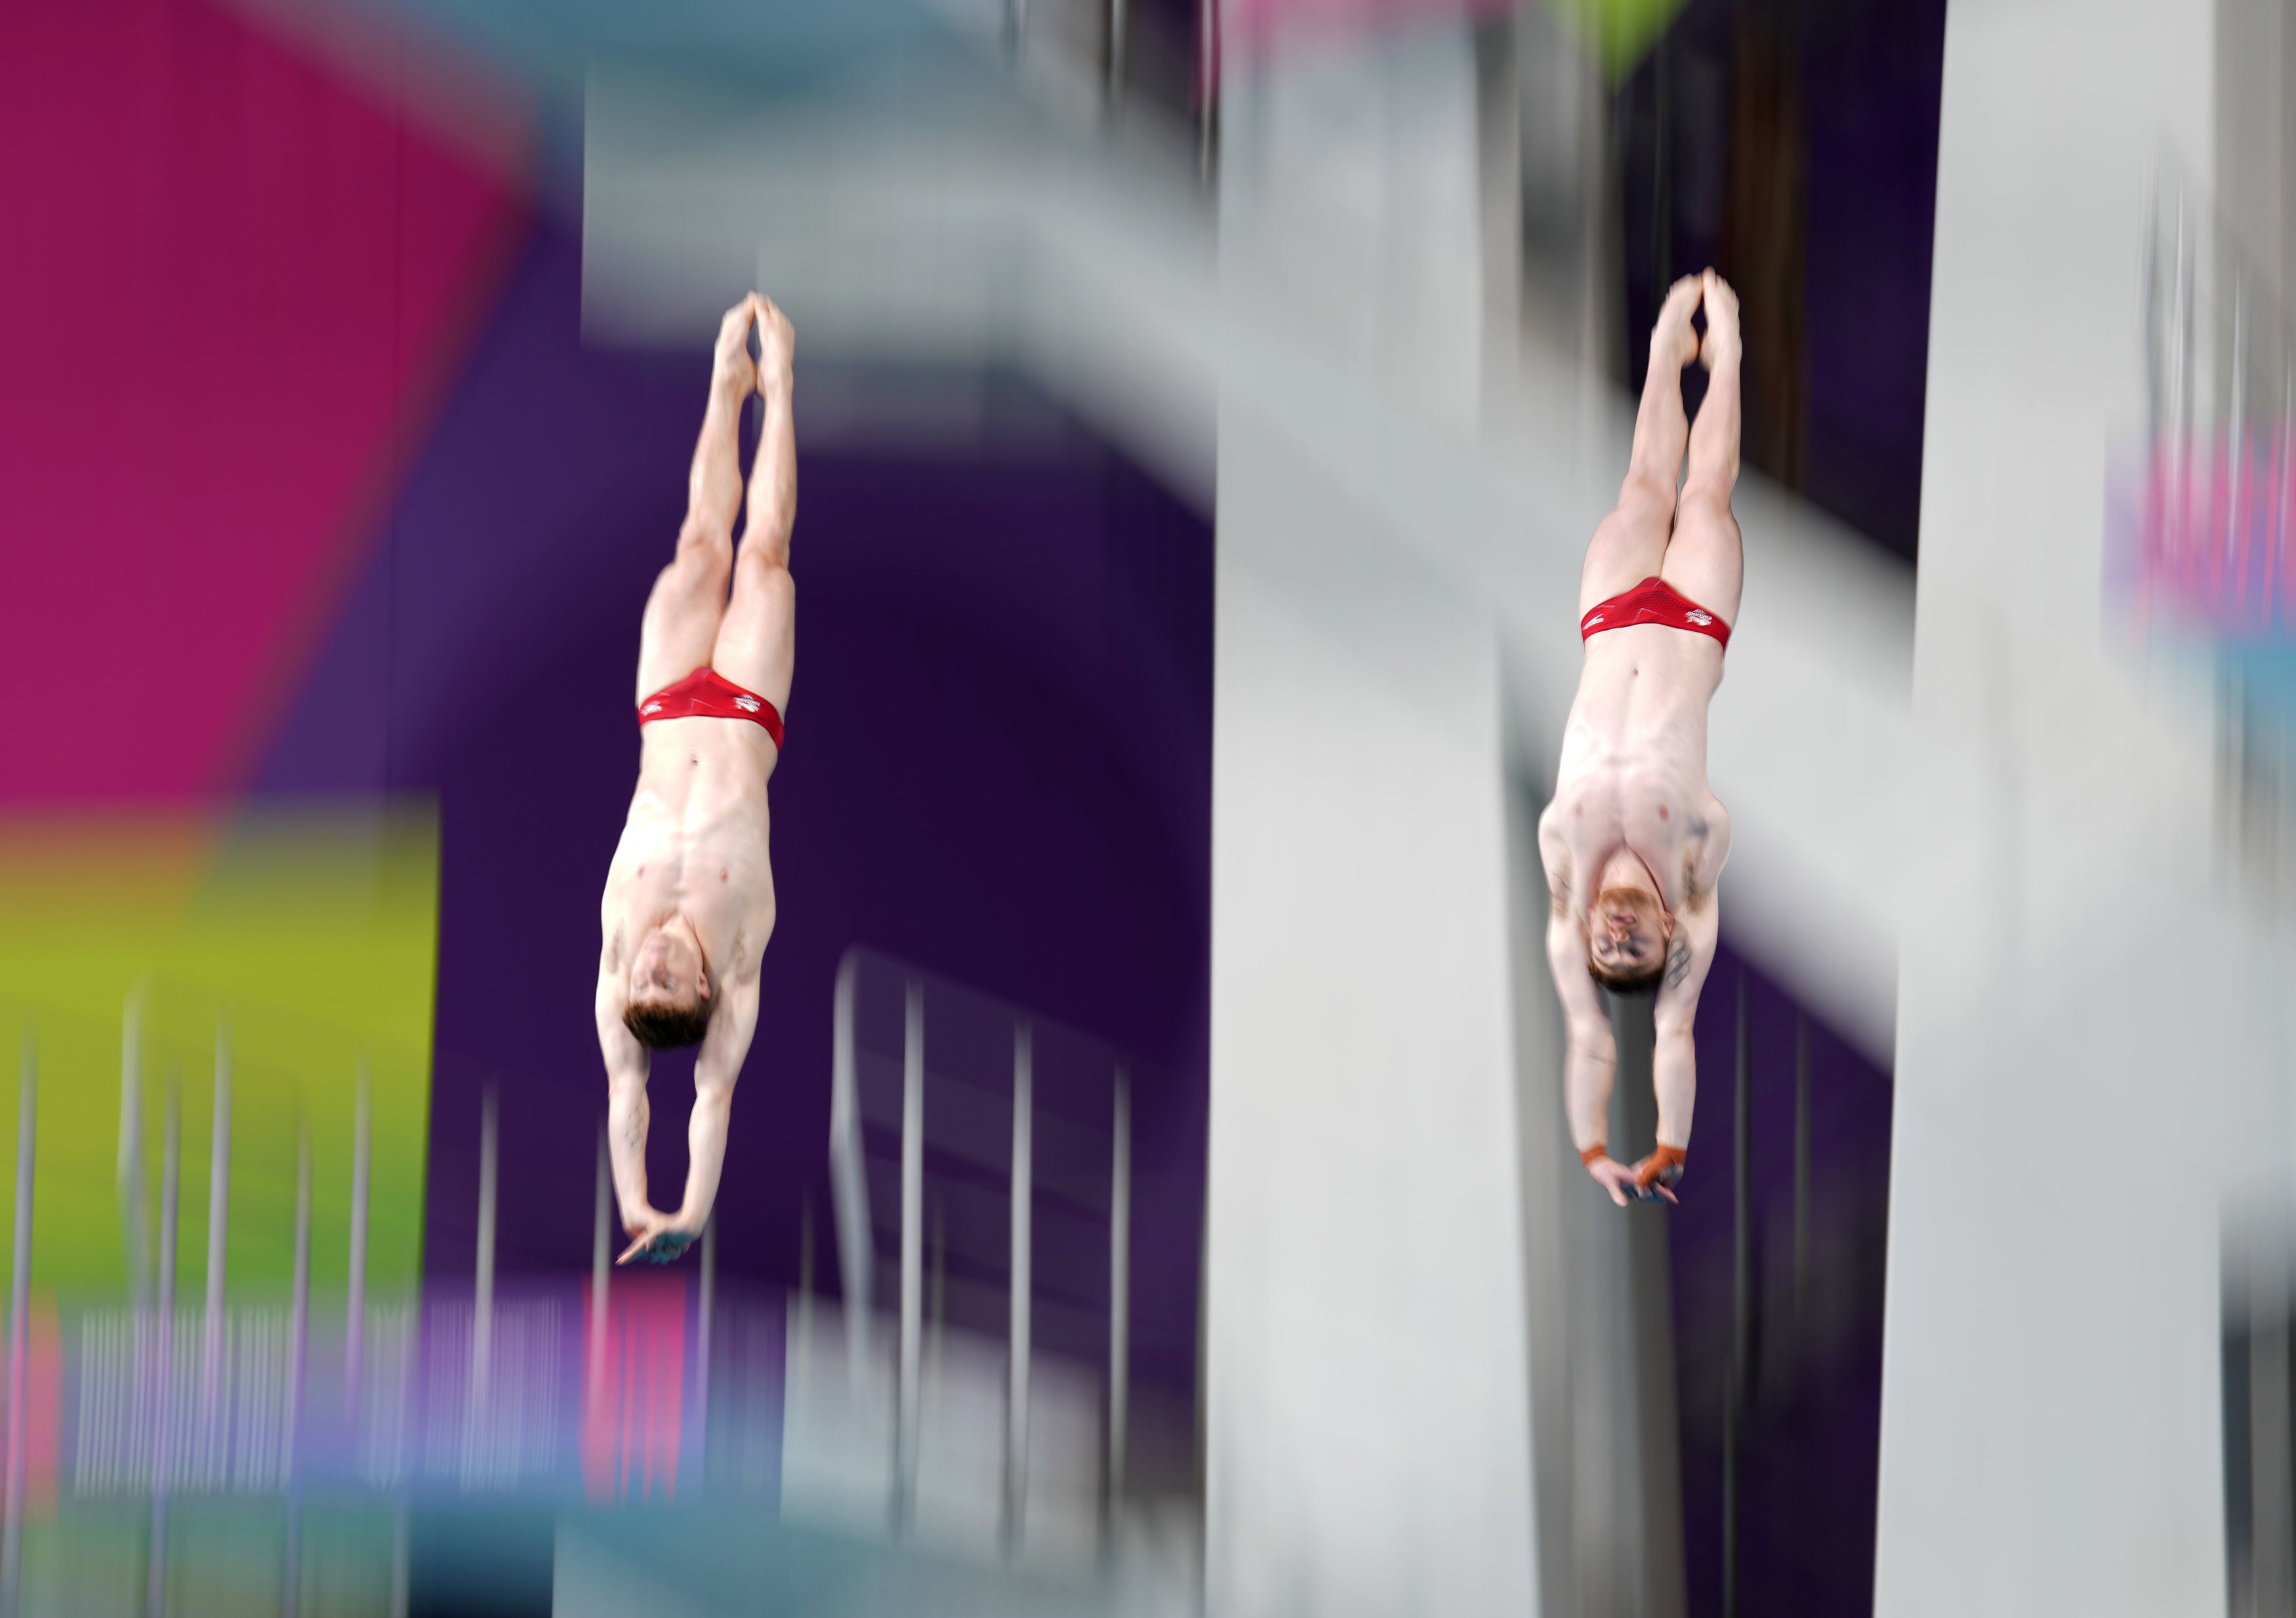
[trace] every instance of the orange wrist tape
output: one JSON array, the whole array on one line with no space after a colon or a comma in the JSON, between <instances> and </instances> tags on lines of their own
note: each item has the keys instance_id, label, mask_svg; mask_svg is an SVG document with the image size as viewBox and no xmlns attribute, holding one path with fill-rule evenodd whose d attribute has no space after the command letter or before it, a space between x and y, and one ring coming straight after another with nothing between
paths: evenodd
<instances>
[{"instance_id":1,"label":"orange wrist tape","mask_svg":"<svg viewBox=\"0 0 2296 1618\"><path fill-rule=\"evenodd\" d=\"M1663 1179L1670 1184L1673 1177L1669 1171L1678 1171L1686 1161L1685 1149L1660 1145L1646 1157L1635 1166L1636 1185L1645 1188Z\"/></svg>"},{"instance_id":2,"label":"orange wrist tape","mask_svg":"<svg viewBox=\"0 0 2296 1618\"><path fill-rule=\"evenodd\" d=\"M1582 1149L1579 1154L1583 1165L1590 1165L1595 1162L1607 1155L1607 1143L1599 1143L1594 1146Z\"/></svg>"}]
</instances>

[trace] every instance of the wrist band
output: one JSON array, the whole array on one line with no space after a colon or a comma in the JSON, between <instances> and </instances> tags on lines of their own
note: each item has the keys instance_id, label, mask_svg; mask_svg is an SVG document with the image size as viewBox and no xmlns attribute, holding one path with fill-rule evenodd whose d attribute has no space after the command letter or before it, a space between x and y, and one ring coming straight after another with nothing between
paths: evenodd
<instances>
[{"instance_id":1,"label":"wrist band","mask_svg":"<svg viewBox=\"0 0 2296 1618\"><path fill-rule=\"evenodd\" d=\"M1634 1168L1636 1185L1644 1188L1661 1183L1670 1186L1679 1176L1686 1159L1685 1149L1660 1145Z\"/></svg>"},{"instance_id":2,"label":"wrist band","mask_svg":"<svg viewBox=\"0 0 2296 1618\"><path fill-rule=\"evenodd\" d=\"M1580 1150L1579 1155L1583 1165L1591 1166L1593 1162L1607 1155L1607 1143L1598 1143Z\"/></svg>"}]
</instances>

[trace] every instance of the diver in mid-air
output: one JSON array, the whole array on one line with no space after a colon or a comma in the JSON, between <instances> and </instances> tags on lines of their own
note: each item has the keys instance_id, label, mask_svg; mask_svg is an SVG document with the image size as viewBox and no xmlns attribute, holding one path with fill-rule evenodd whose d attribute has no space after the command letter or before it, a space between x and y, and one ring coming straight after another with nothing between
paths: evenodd
<instances>
[{"instance_id":1,"label":"diver in mid-air","mask_svg":"<svg viewBox=\"0 0 2296 1618\"><path fill-rule=\"evenodd\" d=\"M782 750L783 714L792 680L794 588L787 563L797 497L791 417L791 327L773 302L754 292L726 314L717 341L709 397L691 472L688 509L672 562L660 573L644 611L637 671L639 778L603 893L595 1021L610 1086L609 1144L619 1205L630 1244L619 1260L673 1261L703 1231L720 1181L732 1096L757 1024L761 958L776 919L769 849L768 784ZM685 1196L675 1211L657 1211L649 1198L644 1162L651 1052L698 1045ZM742 411L753 393L763 398L763 423L747 492L747 522L737 548L733 530L745 502L738 446ZM753 327L760 352L748 352Z\"/></svg>"},{"instance_id":2,"label":"diver in mid-air","mask_svg":"<svg viewBox=\"0 0 2296 1618\"><path fill-rule=\"evenodd\" d=\"M1578 608L1584 650L1581 681L1565 727L1554 797L1539 821L1539 843L1552 897L1547 955L1569 1025L1564 1085L1570 1129L1583 1162L1617 1203L1673 1196L1685 1163L1695 1092L1694 1014L1718 937L1717 883L1730 846L1730 819L1707 784L1708 706L1722 678L1725 648L1739 610L1742 572L1741 535L1729 505L1739 465L1741 347L1736 296L1711 270L1672 287L1655 322L1628 470L1616 507L1596 529L1584 561ZM1656 988L1653 1076L1658 1113L1654 1150L1630 1166L1611 1157L1606 1129L1617 1053L1600 985L1616 991ZM1696 361L1710 376L1694 426L1685 419L1681 372ZM1703 305L1703 339L1692 319Z\"/></svg>"}]
</instances>

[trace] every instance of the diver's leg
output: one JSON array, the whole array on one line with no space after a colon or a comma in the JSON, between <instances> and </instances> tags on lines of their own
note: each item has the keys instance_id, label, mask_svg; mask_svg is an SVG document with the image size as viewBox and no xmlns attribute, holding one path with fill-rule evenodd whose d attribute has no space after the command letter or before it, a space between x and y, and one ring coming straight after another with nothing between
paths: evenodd
<instances>
[{"instance_id":1,"label":"diver's leg","mask_svg":"<svg viewBox=\"0 0 2296 1618\"><path fill-rule=\"evenodd\" d=\"M1740 461L1742 349L1737 301L1727 283L1708 270L1703 292L1708 329L1700 357L1711 372L1705 397L1689 435L1687 472L1677 504L1673 538L1663 560L1660 577L1679 593L1735 627L1742 587L1742 549L1740 530L1730 508Z\"/></svg>"},{"instance_id":2,"label":"diver's leg","mask_svg":"<svg viewBox=\"0 0 2296 1618\"><path fill-rule=\"evenodd\" d=\"M1688 431L1681 390L1681 371L1698 356L1698 336L1691 322L1702 290L1699 277L1687 277L1675 284L1662 306L1651 337L1649 366L1637 415L1629 467L1615 508L1596 529L1584 560L1578 612L1581 617L1596 604L1660 572L1675 520L1677 480Z\"/></svg>"},{"instance_id":3,"label":"diver's leg","mask_svg":"<svg viewBox=\"0 0 2296 1618\"><path fill-rule=\"evenodd\" d=\"M709 662L725 605L733 555L733 529L744 493L738 456L741 413L755 389L755 369L747 350L748 332L756 315L754 294L726 313L718 338L708 404L691 467L688 507L673 560L658 577L643 616L637 697L641 700Z\"/></svg>"}]
</instances>

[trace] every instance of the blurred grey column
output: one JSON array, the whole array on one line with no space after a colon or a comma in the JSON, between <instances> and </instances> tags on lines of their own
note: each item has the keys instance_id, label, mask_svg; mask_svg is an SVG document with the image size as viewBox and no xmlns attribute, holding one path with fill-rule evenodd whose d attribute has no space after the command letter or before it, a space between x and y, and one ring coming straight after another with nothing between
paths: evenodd
<instances>
[{"instance_id":1,"label":"blurred grey column","mask_svg":"<svg viewBox=\"0 0 2296 1618\"><path fill-rule=\"evenodd\" d=\"M2247 1387L2250 1414L2251 1610L2259 1616L2296 1611L2296 1548L2291 1541L2291 1516L2296 1514L2296 1490L2292 1490L2291 1363L2288 1302L2284 1280L2276 1290L2259 1275L2251 1319Z\"/></svg>"},{"instance_id":2,"label":"blurred grey column","mask_svg":"<svg viewBox=\"0 0 2296 1618\"><path fill-rule=\"evenodd\" d=\"M1014 1035L1010 1220L1009 1302L1009 1379L1002 1537L1008 1555L1018 1549L1024 1530L1029 1432L1032 1167L1033 1031L1024 1021L1017 1025Z\"/></svg>"},{"instance_id":3,"label":"blurred grey column","mask_svg":"<svg viewBox=\"0 0 2296 1618\"><path fill-rule=\"evenodd\" d=\"M1110 1330L1107 1449L1106 1515L1111 1532L1121 1524L1128 1444L1129 1266L1131 1228L1131 1136L1128 1072L1120 1066L1115 1071L1112 1098L1110 1244Z\"/></svg>"},{"instance_id":4,"label":"blurred grey column","mask_svg":"<svg viewBox=\"0 0 2296 1618\"><path fill-rule=\"evenodd\" d=\"M2296 262L2296 14L2284 0L2215 0L2214 180L2218 205L2243 252L2261 274L2259 307L2287 307Z\"/></svg>"},{"instance_id":5,"label":"blurred grey column","mask_svg":"<svg viewBox=\"0 0 2296 1618\"><path fill-rule=\"evenodd\" d=\"M2283 1206L2227 1223L2221 1262L2224 1318L2221 1395L2227 1593L2232 1618L2261 1618L2296 1610L2296 1404L2292 1404L2291 1285L2292 1255L2288 1211Z\"/></svg>"},{"instance_id":6,"label":"blurred grey column","mask_svg":"<svg viewBox=\"0 0 2296 1618\"><path fill-rule=\"evenodd\" d=\"M840 963L833 995L832 1083L830 1141L835 1228L842 1288L849 1362L849 1386L861 1388L866 1362L869 1318L873 1302L872 1232L866 1181L866 1162L861 1136L855 1023L859 951L850 948Z\"/></svg>"},{"instance_id":7,"label":"blurred grey column","mask_svg":"<svg viewBox=\"0 0 2296 1618\"><path fill-rule=\"evenodd\" d=\"M1513 300L1512 318L1557 354L1572 357L1589 377L1606 374L1617 343L1616 292L1609 271L1617 253L1607 174L1609 99L1591 55L1546 5L1521 6L1479 31L1479 85L1482 91L1487 273L1496 278L1513 271L1504 292ZM1495 307L1502 288L1494 283L1490 303Z\"/></svg>"},{"instance_id":8,"label":"blurred grey column","mask_svg":"<svg viewBox=\"0 0 2296 1618\"><path fill-rule=\"evenodd\" d=\"M1198 172L1200 183L1210 185L1217 178L1218 138L1218 102L1222 92L1219 66L1220 0L1198 0L1195 78L1197 102Z\"/></svg>"},{"instance_id":9,"label":"blurred grey column","mask_svg":"<svg viewBox=\"0 0 2296 1618\"><path fill-rule=\"evenodd\" d=\"M1129 21L1128 0L1106 0L1106 70L1105 90L1108 109L1111 115L1121 111L1125 94Z\"/></svg>"},{"instance_id":10,"label":"blurred grey column","mask_svg":"<svg viewBox=\"0 0 2296 1618\"><path fill-rule=\"evenodd\" d=\"M1357 1612L1519 1613L1538 1608L1521 1153L1506 925L1505 745L1498 637L1489 607L1426 562L1385 510L1332 483L1296 444L1245 411L1219 412L1213 697L1210 1074L1204 1278L1205 1606L1229 1618L1274 1618L1317 1597ZM1389 75L1384 55L1348 64L1385 103L1379 117L1328 132L1315 168L1379 177L1392 196L1415 174L1472 178L1472 130L1456 118L1433 138L1409 126L1469 86L1466 40L1414 30L1408 74ZM1287 124L1273 87L1264 126L1242 72L1228 87L1242 136L1224 152L1226 203L1300 193L1322 130ZM1459 340L1476 319L1439 319L1476 248L1470 190L1457 185L1439 237L1406 244L1435 338ZM1366 869L1369 848L1409 850L1409 871ZM1385 760L1378 792L1359 791L1366 747Z\"/></svg>"},{"instance_id":11,"label":"blurred grey column","mask_svg":"<svg viewBox=\"0 0 2296 1618\"><path fill-rule=\"evenodd\" d=\"M27 1363L27 1318L33 1196L37 1091L37 1050L33 1032L28 1023L22 1040L9 1310L8 1372L4 1529L0 1529L0 1609L11 1618L20 1613L25 1447L22 1431L28 1416Z\"/></svg>"},{"instance_id":12,"label":"blurred grey column","mask_svg":"<svg viewBox=\"0 0 2296 1618\"><path fill-rule=\"evenodd\" d=\"M905 999L903 1083L900 1146L898 1380L898 1390L894 1517L897 1527L906 1532L913 1518L915 1506L921 1412L922 1273L922 1170L924 1113L924 1015L922 984L913 978L906 985Z\"/></svg>"}]
</instances>

